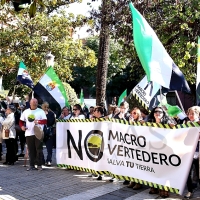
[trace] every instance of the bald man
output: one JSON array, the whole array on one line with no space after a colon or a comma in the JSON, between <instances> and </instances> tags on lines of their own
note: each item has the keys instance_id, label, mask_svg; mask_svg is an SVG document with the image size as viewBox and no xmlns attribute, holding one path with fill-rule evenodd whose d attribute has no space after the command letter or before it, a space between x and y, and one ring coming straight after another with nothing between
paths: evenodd
<instances>
[{"instance_id":1,"label":"bald man","mask_svg":"<svg viewBox=\"0 0 200 200\"><path fill-rule=\"evenodd\" d=\"M36 125L40 126L43 131L43 127L47 122L47 120L45 112L42 109L38 108L38 103L37 99L33 98L30 102L30 108L26 109L22 114L20 118L19 124L22 130L26 132L25 133L26 141L29 153L29 159L30 165L27 171L36 169L35 166L35 165L39 166L36 168L41 171L42 170L43 154L42 141L36 138L34 131L34 126Z\"/></svg>"}]
</instances>

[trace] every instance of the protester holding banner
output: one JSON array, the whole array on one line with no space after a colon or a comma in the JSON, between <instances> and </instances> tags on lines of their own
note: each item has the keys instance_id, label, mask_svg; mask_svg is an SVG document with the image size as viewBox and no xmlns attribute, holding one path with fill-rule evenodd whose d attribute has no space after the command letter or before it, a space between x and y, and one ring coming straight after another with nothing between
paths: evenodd
<instances>
[{"instance_id":1,"label":"protester holding banner","mask_svg":"<svg viewBox=\"0 0 200 200\"><path fill-rule=\"evenodd\" d=\"M171 120L170 119L163 108L159 106L158 106L154 108L153 109L149 115L148 120L150 122L165 124L171 124ZM160 193L160 195L162 198L166 198L169 197L169 192L164 190L159 190L158 188L154 188L152 187L149 192L149 194L156 194Z\"/></svg>"},{"instance_id":2,"label":"protester holding banner","mask_svg":"<svg viewBox=\"0 0 200 200\"><path fill-rule=\"evenodd\" d=\"M120 103L120 107L118 108L120 108L118 113L116 114L115 114L113 118L118 119L122 119L128 121L129 119L128 108L129 110L129 104L125 101L124 101ZM123 182L124 185L128 185L130 182L126 180Z\"/></svg>"},{"instance_id":3,"label":"protester holding banner","mask_svg":"<svg viewBox=\"0 0 200 200\"><path fill-rule=\"evenodd\" d=\"M96 106L95 108L94 106L93 117L95 119L103 118L104 116L104 108L100 106ZM100 174L97 178L97 180L102 180L102 176Z\"/></svg>"},{"instance_id":4,"label":"protester holding banner","mask_svg":"<svg viewBox=\"0 0 200 200\"><path fill-rule=\"evenodd\" d=\"M52 112L49 108L49 103L47 102L43 102L42 107L46 115L47 119L47 123L48 124L44 125L44 142L46 146L47 150L47 155L46 162L45 162L47 166L51 166L52 158L52 153L54 141L54 137L53 136L55 133L55 127L54 127L56 119L55 116L54 112Z\"/></svg>"},{"instance_id":5,"label":"protester holding banner","mask_svg":"<svg viewBox=\"0 0 200 200\"><path fill-rule=\"evenodd\" d=\"M199 143L198 141L195 153L193 159L190 171L188 177L187 181L187 185L188 193L183 197L188 199L192 197L193 193L193 187L191 173L192 175L193 164L194 166L194 167L197 177L199 174ZM194 107L190 107L187 112L187 115L189 119L189 122L198 122L199 120L199 116L200 112L198 107L196 106L192 106ZM199 181L199 176L198 179ZM200 184L200 181L199 182Z\"/></svg>"},{"instance_id":6,"label":"protester holding banner","mask_svg":"<svg viewBox=\"0 0 200 200\"><path fill-rule=\"evenodd\" d=\"M85 114L84 116L83 111L80 105L81 104L76 104L73 106L73 110L72 114L69 119L85 119Z\"/></svg>"},{"instance_id":7,"label":"protester holding banner","mask_svg":"<svg viewBox=\"0 0 200 200\"><path fill-rule=\"evenodd\" d=\"M142 115L140 109L136 107L135 106L132 110L131 108L129 120L130 123L139 122L143 121ZM133 190L137 190L142 188L142 185L140 183L130 182L130 183L127 187L129 188L133 188Z\"/></svg>"},{"instance_id":8,"label":"protester holding banner","mask_svg":"<svg viewBox=\"0 0 200 200\"><path fill-rule=\"evenodd\" d=\"M13 105L9 105L5 112L6 114L6 118L2 123L3 127L3 131L2 136L3 134L3 138L5 141L7 150L6 157L6 161L2 164L9 165L14 165L14 163L16 160L15 140L16 135L15 124L15 120L14 113L16 109L15 108Z\"/></svg>"},{"instance_id":9,"label":"protester holding banner","mask_svg":"<svg viewBox=\"0 0 200 200\"><path fill-rule=\"evenodd\" d=\"M20 118L19 124L22 130L25 131L26 142L28 147L29 155L29 160L30 166L27 170L27 171L36 169L35 166L36 163L37 165L37 169L41 171L42 170L43 156L42 146L43 142L36 137L35 134L34 130L34 126L38 126L39 128L43 129L43 125L47 123L47 120L45 112L42 109L38 108L38 103L37 99L33 98L30 102L30 108L25 110L22 114Z\"/></svg>"}]
</instances>

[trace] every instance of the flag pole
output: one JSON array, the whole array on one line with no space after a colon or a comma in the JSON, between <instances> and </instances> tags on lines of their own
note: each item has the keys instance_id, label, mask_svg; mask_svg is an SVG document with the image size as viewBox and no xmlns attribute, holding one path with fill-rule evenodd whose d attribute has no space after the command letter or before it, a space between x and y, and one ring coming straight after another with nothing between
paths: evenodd
<instances>
[{"instance_id":1,"label":"flag pole","mask_svg":"<svg viewBox=\"0 0 200 200\"><path fill-rule=\"evenodd\" d=\"M197 73L196 78L196 105L198 106L200 103L200 95L199 97L200 91L200 37L198 37L197 56L197 70L196 75Z\"/></svg>"},{"instance_id":2,"label":"flag pole","mask_svg":"<svg viewBox=\"0 0 200 200\"><path fill-rule=\"evenodd\" d=\"M34 97L34 91L32 89L32 100Z\"/></svg>"},{"instance_id":3,"label":"flag pole","mask_svg":"<svg viewBox=\"0 0 200 200\"><path fill-rule=\"evenodd\" d=\"M175 93L180 105L183 112L185 113L185 111L183 107L182 103L178 94L177 90L175 90Z\"/></svg>"},{"instance_id":4,"label":"flag pole","mask_svg":"<svg viewBox=\"0 0 200 200\"><path fill-rule=\"evenodd\" d=\"M198 94L199 94L199 91L200 87L199 89L200 79L200 37L198 37L197 50L197 73L196 77L197 75L196 80L196 105L199 106L200 100L200 98ZM200 160L199 158L199 171L200 170L200 164ZM200 142L199 144L199 154L200 152ZM199 176L200 179L200 172L200 171L198 176Z\"/></svg>"},{"instance_id":5,"label":"flag pole","mask_svg":"<svg viewBox=\"0 0 200 200\"><path fill-rule=\"evenodd\" d=\"M14 88L14 90L12 94L12 103L15 97L15 92L17 85L15 85Z\"/></svg>"},{"instance_id":6,"label":"flag pole","mask_svg":"<svg viewBox=\"0 0 200 200\"><path fill-rule=\"evenodd\" d=\"M162 107L162 89L160 85L160 103Z\"/></svg>"}]
</instances>

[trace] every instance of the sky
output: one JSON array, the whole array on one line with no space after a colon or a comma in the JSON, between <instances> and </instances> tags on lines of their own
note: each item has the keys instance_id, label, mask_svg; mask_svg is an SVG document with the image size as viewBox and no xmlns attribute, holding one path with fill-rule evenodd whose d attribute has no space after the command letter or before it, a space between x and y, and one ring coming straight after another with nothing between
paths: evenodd
<instances>
[{"instance_id":1,"label":"sky","mask_svg":"<svg viewBox=\"0 0 200 200\"><path fill-rule=\"evenodd\" d=\"M74 15L83 14L81 15L86 15L90 16L89 15L88 11L92 9L93 8L98 9L98 6L101 5L101 0L97 0L94 2L91 1L93 0L82 0L82 3L74 3L70 4L70 7L66 9L68 11L74 14ZM89 33L86 32L88 28L86 25L85 27L79 28L81 29L76 29L76 33L73 37L76 39L81 38L79 39L85 38L89 36ZM90 3L90 5L87 4Z\"/></svg>"}]
</instances>

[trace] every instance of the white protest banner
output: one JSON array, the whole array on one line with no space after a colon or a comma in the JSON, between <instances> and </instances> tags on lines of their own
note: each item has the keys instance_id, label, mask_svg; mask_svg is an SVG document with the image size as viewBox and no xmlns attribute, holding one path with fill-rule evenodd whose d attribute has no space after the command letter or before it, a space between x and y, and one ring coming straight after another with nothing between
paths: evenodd
<instances>
[{"instance_id":1,"label":"white protest banner","mask_svg":"<svg viewBox=\"0 0 200 200\"><path fill-rule=\"evenodd\" d=\"M63 165L72 166L76 169L88 171L87 169L102 172L102 171L111 173L115 177L130 180L151 186L156 186L161 189L165 189L182 195L191 165L199 136L198 128L190 124L178 125L172 128L168 125L165 125L153 123L135 124L131 125L127 122L116 120L110 120L112 121L91 122L88 120L70 120L66 122L57 122L56 129L57 134L56 154L57 164L62 166ZM199 126L196 122L195 126Z\"/></svg>"},{"instance_id":2,"label":"white protest banner","mask_svg":"<svg viewBox=\"0 0 200 200\"><path fill-rule=\"evenodd\" d=\"M162 103L165 98L166 100L166 95L168 91L168 89L163 89L163 86L162 89L162 94L160 94L160 88L161 86L155 82L148 83L147 76L145 76L133 89L131 93L138 101L142 106L148 110L152 110L152 108L160 104L162 98Z\"/></svg>"}]
</instances>

